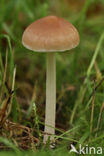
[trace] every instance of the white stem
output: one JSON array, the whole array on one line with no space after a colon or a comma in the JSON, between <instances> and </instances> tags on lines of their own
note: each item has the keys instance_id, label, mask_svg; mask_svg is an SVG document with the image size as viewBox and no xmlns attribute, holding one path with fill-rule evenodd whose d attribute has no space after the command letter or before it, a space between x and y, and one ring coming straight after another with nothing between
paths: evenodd
<instances>
[{"instance_id":1,"label":"white stem","mask_svg":"<svg viewBox=\"0 0 104 156\"><path fill-rule=\"evenodd\" d=\"M46 103L45 118L45 133L43 142L46 143L48 139L49 135L46 134L49 134L53 134L54 136L55 132L55 122L56 106L56 54L54 53L48 53L47 56L47 67L46 82ZM50 136L50 140L52 140L55 138L52 136Z\"/></svg>"}]
</instances>

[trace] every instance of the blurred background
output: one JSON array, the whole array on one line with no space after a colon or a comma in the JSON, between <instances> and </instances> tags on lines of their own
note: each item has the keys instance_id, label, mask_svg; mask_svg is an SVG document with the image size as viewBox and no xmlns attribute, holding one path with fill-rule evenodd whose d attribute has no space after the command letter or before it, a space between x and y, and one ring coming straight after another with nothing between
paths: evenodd
<instances>
[{"instance_id":1,"label":"blurred background","mask_svg":"<svg viewBox=\"0 0 104 156\"><path fill-rule=\"evenodd\" d=\"M78 47L69 51L60 54L58 53L56 54L57 60L57 109L56 126L58 129L55 134L60 134L74 127L80 126L80 127L67 134L67 136L60 138L59 143L64 142L68 144L73 141L74 143L79 140L83 143L87 142L89 139L94 138L96 134L98 137L102 135L104 127L104 115L103 111L104 101L104 84L103 80L104 76L104 29L104 0L42 0L0 0L0 70L0 105L6 100L9 95L7 90L11 90L13 85L13 77L14 67L16 67L16 71L15 88L12 101L12 108L10 111L8 118L10 121L19 123L30 128L34 128L33 134L37 138L41 140L42 131L43 131L45 111L45 97L46 65L46 54L36 53L31 51L24 48L21 42L22 35L26 27L34 21L45 16L50 15L55 15L60 16L64 18L70 22L78 29L80 36L80 43ZM103 138L104 136L102 136L100 141L93 141L97 144L104 144ZM0 132L1 136L9 137L8 135L4 135L4 133ZM35 108L35 110L32 109L33 104ZM18 145L22 148L26 148L20 145Z\"/></svg>"}]
</instances>

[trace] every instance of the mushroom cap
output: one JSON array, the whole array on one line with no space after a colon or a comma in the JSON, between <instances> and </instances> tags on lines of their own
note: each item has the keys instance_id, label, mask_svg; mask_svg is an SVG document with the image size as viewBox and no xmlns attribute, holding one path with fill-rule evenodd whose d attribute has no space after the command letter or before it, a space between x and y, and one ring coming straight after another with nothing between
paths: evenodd
<instances>
[{"instance_id":1,"label":"mushroom cap","mask_svg":"<svg viewBox=\"0 0 104 156\"><path fill-rule=\"evenodd\" d=\"M62 18L55 16L48 16L43 18L42 18L34 22L27 27L23 34L22 41L23 45L27 48L34 51L41 52L53 52L60 51L58 52L69 50L76 47L79 43L79 35L77 29L70 23Z\"/></svg>"}]
</instances>

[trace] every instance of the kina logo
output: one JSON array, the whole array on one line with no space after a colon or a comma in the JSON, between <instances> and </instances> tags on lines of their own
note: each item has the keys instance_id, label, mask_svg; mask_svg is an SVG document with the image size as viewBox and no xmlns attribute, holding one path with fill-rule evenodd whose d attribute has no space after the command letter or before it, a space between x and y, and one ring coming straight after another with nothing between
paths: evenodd
<instances>
[{"instance_id":1,"label":"kina logo","mask_svg":"<svg viewBox=\"0 0 104 156\"><path fill-rule=\"evenodd\" d=\"M91 146L91 147L87 145L86 145L83 147L80 143L79 145L79 149L77 150L75 146L72 144L70 146L71 148L69 152L70 153L74 152L72 153L74 153L86 155L87 154L93 154L102 155L103 153L103 148L101 147L95 147Z\"/></svg>"}]
</instances>

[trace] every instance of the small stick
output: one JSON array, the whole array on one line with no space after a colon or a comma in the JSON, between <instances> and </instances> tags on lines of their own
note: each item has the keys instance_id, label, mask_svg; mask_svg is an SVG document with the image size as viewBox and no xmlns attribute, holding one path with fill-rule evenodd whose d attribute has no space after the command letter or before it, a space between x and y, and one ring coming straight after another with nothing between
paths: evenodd
<instances>
[{"instance_id":1,"label":"small stick","mask_svg":"<svg viewBox=\"0 0 104 156\"><path fill-rule=\"evenodd\" d=\"M102 113L104 109L104 103L103 103L101 108L100 111L98 121L96 130L98 131L100 124ZM95 136L96 138L97 136L97 132Z\"/></svg>"},{"instance_id":2,"label":"small stick","mask_svg":"<svg viewBox=\"0 0 104 156\"><path fill-rule=\"evenodd\" d=\"M90 127L90 134L92 134L93 122L94 111L95 99L95 89L94 92L92 99L92 103L91 114ZM95 86L95 81L94 84ZM94 86L94 88L95 88L95 87Z\"/></svg>"},{"instance_id":3,"label":"small stick","mask_svg":"<svg viewBox=\"0 0 104 156\"><path fill-rule=\"evenodd\" d=\"M15 83L16 71L16 67L14 69L13 76L12 89L12 93L14 91ZM13 93L11 96L10 104L8 108L7 117L9 115L11 111L12 105Z\"/></svg>"}]
</instances>

